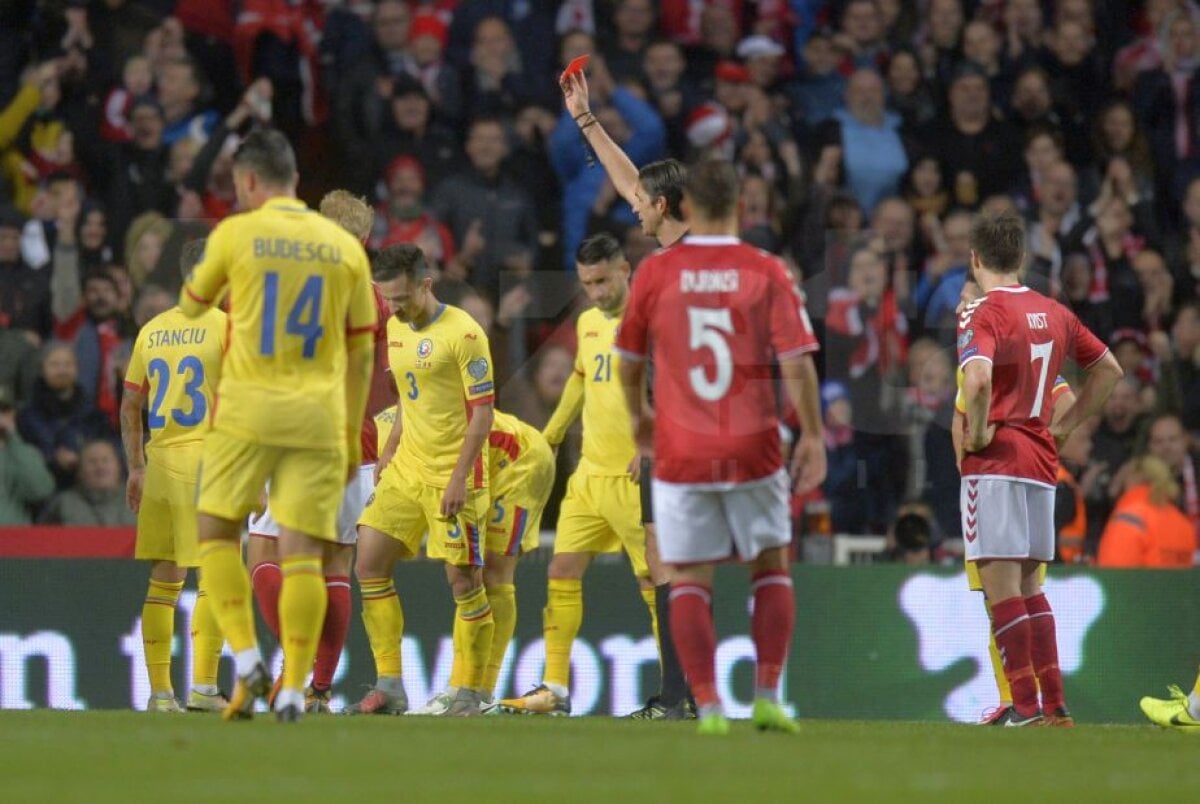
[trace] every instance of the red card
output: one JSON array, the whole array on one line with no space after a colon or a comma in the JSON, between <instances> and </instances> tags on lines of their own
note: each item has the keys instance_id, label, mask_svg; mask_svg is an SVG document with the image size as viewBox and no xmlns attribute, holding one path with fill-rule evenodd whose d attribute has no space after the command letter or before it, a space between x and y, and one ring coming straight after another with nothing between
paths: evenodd
<instances>
[{"instance_id":1,"label":"red card","mask_svg":"<svg viewBox=\"0 0 1200 804\"><path fill-rule=\"evenodd\" d=\"M571 61L563 72L560 77L560 82L575 74L582 72L589 62L590 58L590 54L584 54L577 57Z\"/></svg>"}]
</instances>

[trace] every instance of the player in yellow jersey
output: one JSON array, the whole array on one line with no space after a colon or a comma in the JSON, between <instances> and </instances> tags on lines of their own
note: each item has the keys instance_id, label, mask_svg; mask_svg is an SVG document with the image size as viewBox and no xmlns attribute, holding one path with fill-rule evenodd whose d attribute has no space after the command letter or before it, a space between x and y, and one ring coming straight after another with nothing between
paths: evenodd
<instances>
[{"instance_id":1,"label":"player in yellow jersey","mask_svg":"<svg viewBox=\"0 0 1200 804\"><path fill-rule=\"evenodd\" d=\"M548 603L543 613L546 660L543 682L523 697L501 701L501 706L510 711L535 714L565 715L570 713L569 684L571 648L583 620L582 579L595 553L626 550L656 633L654 585L646 558L639 486L630 473L638 453L628 426L628 412L618 374L619 357L611 349L628 298L630 266L612 235L598 234L585 241L579 248L576 261L581 284L595 306L578 317L575 370L545 431L547 442L556 447L582 410L583 422L583 454L562 502L548 581Z\"/></svg>"},{"instance_id":2,"label":"player in yellow jersey","mask_svg":"<svg viewBox=\"0 0 1200 804\"><path fill-rule=\"evenodd\" d=\"M487 526L487 546L484 580L495 618L496 626L484 680L483 713L488 714L501 711L493 696L504 658L516 626L515 569L520 556L538 546L541 518L552 490L555 477L555 455L541 431L511 415L497 411L489 439L488 458L491 513Z\"/></svg>"},{"instance_id":3,"label":"player in yellow jersey","mask_svg":"<svg viewBox=\"0 0 1200 804\"><path fill-rule=\"evenodd\" d=\"M352 713L400 713L407 701L403 690L400 655L403 617L392 579L396 561L417 555L423 535L428 532L427 555L443 560L456 605L454 627L455 663L451 678L452 696L446 706L430 706L419 713L458 716L478 715L495 622L484 586L484 535L489 509L487 468L483 453L493 422L494 386L488 340L481 327L464 310L440 303L432 292L432 280L424 255L417 247L408 244L389 247L376 255L374 277L393 315L388 323L388 361L399 392L399 420L380 455L376 491L360 518L356 569L363 601L363 617L376 665L377 683L364 699L347 710Z\"/></svg>"},{"instance_id":4,"label":"player in yellow jersey","mask_svg":"<svg viewBox=\"0 0 1200 804\"><path fill-rule=\"evenodd\" d=\"M1004 671L1002 659L994 637L989 629L989 654L999 697L999 704L983 713L979 725L993 725L1003 723L1005 714L1012 706L1012 693ZM955 452L956 462L960 467L964 454L963 445L966 405L963 393L963 370L961 366L956 371L956 392L951 430L952 441ZM1074 403L1075 396L1066 380L1057 375L1052 391L1053 409L1053 420L1057 422ZM964 285L956 311L959 315L967 305L979 298L982 294L978 284L969 278ZM970 591L984 592L983 587L975 561L964 561ZM1039 572L1039 583L1044 582L1046 574L1046 567L1044 563ZM985 595L984 600L985 611L991 619L991 606Z\"/></svg>"},{"instance_id":5,"label":"player in yellow jersey","mask_svg":"<svg viewBox=\"0 0 1200 804\"><path fill-rule=\"evenodd\" d=\"M541 518L553 487L555 472L554 454L543 436L537 429L515 417L497 410L489 436L487 452L490 510L487 526L484 577L485 591L493 611L495 629L483 682L482 713L491 715L500 711L493 698L501 667L516 624L515 568L520 556L537 547ZM382 449L397 419L397 408L391 408L377 415L375 419ZM441 700L439 704L449 706L449 700Z\"/></svg>"},{"instance_id":6,"label":"player in yellow jersey","mask_svg":"<svg viewBox=\"0 0 1200 804\"><path fill-rule=\"evenodd\" d=\"M138 517L135 558L151 561L149 589L141 612L144 655L151 691L147 711L182 712L174 694L170 672L175 608L189 569L198 566L195 499L197 475L204 434L208 427L226 343L227 316L212 308L196 319L188 319L177 306L150 319L137 335L127 371L120 413L122 439L129 472L126 501ZM221 711L227 702L217 688L217 672L223 640L202 580L191 619L193 677L186 708L192 711ZM180 262L185 277L201 257L203 240L187 243ZM148 402L149 441L145 444L143 410Z\"/></svg>"},{"instance_id":7,"label":"player in yellow jersey","mask_svg":"<svg viewBox=\"0 0 1200 804\"><path fill-rule=\"evenodd\" d=\"M377 290L373 288L378 314L378 324L373 336L373 368L362 435L362 462L355 476L346 486L337 519L337 543L326 547L324 561L327 607L310 684L306 692L306 711L310 713L328 713L332 682L343 650L351 619L350 578L357 535L357 522L374 487L377 441L374 425L374 415L396 403L396 388L387 371L386 327L390 314ZM263 512L249 518L246 561L259 610L267 627L279 639L278 604L282 577L276 547L280 529L268 506ZM367 240L373 223L373 211L365 201L344 190L334 190L324 195L319 206L321 215L338 223L363 244ZM282 672L276 679L267 703L272 704L283 680Z\"/></svg>"},{"instance_id":8,"label":"player in yellow jersey","mask_svg":"<svg viewBox=\"0 0 1200 804\"><path fill-rule=\"evenodd\" d=\"M336 541L336 517L344 486L359 465L361 423L370 379L372 339L378 321L366 255L355 237L295 199L297 176L294 153L283 134L262 128L249 134L234 156L234 180L240 208L247 211L223 220L210 234L203 259L185 284L180 305L188 316L200 316L227 289L230 296L230 338L219 387L219 402L204 444L198 500L201 565L221 628L233 651L239 681L224 716L228 719L251 716L255 700L270 691L271 679L259 652L252 611L249 577L241 561L240 529L269 480L269 504L280 529L279 547L283 573L279 612L286 672L274 709L280 722L298 721L304 709L304 682L313 662L327 602L321 561L327 544Z\"/></svg>"}]
</instances>

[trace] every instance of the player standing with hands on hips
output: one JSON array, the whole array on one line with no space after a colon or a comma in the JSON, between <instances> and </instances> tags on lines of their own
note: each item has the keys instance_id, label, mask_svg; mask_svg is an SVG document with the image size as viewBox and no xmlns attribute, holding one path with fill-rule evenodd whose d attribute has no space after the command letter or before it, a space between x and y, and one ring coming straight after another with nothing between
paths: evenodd
<instances>
[{"instance_id":1,"label":"player standing with hands on hips","mask_svg":"<svg viewBox=\"0 0 1200 804\"><path fill-rule=\"evenodd\" d=\"M819 348L798 292L780 259L740 242L737 237L738 178L731 164L709 160L690 169L682 202L691 231L679 245L648 257L639 268L615 346L622 356L620 374L639 451L654 458L653 493L661 558L673 567L670 616L674 640L700 712L700 734L724 735L730 731L715 686L716 637L710 605L715 563L735 558L752 564L754 597L752 632L757 654L753 723L760 729L793 732L798 728L778 704L778 680L787 656L794 620L794 601L787 550L791 537L788 503L789 484L780 445L773 364L778 363L785 392L799 414L803 431L793 457L796 489L804 493L823 482L826 462L820 419L818 380L811 354ZM657 369L654 381L657 416L647 413L642 387L651 345Z\"/></svg>"},{"instance_id":2,"label":"player standing with hands on hips","mask_svg":"<svg viewBox=\"0 0 1200 804\"><path fill-rule=\"evenodd\" d=\"M991 604L993 633L1012 692L1012 707L1003 717L1004 726L1046 725L1069 727L1074 722L1065 705L1053 613L1041 587L1040 568L1055 555L1054 507L1058 444L1101 408L1123 371L1107 348L1066 307L1018 283L1025 256L1024 223L1014 215L981 215L972 226L970 272L985 295L964 307L958 322L958 346L966 413L960 499L967 561L976 561L986 598ZM1052 426L1052 388L1068 355L1084 369L1086 376L1073 406Z\"/></svg>"}]
</instances>

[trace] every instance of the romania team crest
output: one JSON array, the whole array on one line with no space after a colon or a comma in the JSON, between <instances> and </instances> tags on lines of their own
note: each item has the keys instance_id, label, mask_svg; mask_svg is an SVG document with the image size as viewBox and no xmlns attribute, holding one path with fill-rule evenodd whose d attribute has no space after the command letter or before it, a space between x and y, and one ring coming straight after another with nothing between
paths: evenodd
<instances>
[{"instance_id":1,"label":"romania team crest","mask_svg":"<svg viewBox=\"0 0 1200 804\"><path fill-rule=\"evenodd\" d=\"M426 359L431 355L433 348L433 344L431 340L427 338L420 340L417 346L417 356L421 359Z\"/></svg>"}]
</instances>

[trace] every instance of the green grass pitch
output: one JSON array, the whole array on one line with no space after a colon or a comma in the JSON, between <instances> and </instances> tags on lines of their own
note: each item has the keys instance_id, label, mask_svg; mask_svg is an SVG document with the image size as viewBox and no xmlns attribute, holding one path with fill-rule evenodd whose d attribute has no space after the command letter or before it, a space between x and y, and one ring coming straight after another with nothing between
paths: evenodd
<instances>
[{"instance_id":1,"label":"green grass pitch","mask_svg":"<svg viewBox=\"0 0 1200 804\"><path fill-rule=\"evenodd\" d=\"M996 728L899 722L804 721L801 735L758 734L748 723L737 723L727 738L700 738L691 723L642 723L603 718L556 719L525 717L474 719L312 717L295 726L282 726L263 716L250 723L223 723L216 716L102 712L32 712L0 712L0 798L6 801L143 801L172 802L353 801L508 802L527 801L576 802L803 801L1196 801L1200 796L1200 736L1161 732L1152 727L1082 726L1069 730Z\"/></svg>"}]
</instances>

